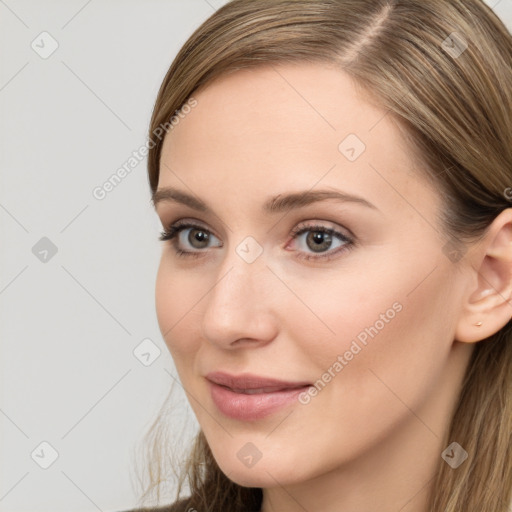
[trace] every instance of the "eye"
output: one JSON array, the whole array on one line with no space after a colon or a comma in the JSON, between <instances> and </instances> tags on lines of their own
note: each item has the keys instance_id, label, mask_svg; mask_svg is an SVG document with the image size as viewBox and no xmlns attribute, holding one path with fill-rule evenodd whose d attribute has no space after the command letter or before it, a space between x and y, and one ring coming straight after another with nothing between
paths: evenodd
<instances>
[{"instance_id":1,"label":"eye","mask_svg":"<svg viewBox=\"0 0 512 512\"><path fill-rule=\"evenodd\" d=\"M299 246L296 257L300 259L311 260L329 260L339 253L350 250L355 244L354 239L332 228L316 224L307 226L300 225L293 230L291 234L293 241L299 241ZM177 256L185 257L200 257L206 252L212 239L219 241L218 247L224 246L212 232L197 224L184 221L173 224L160 234L159 241L170 241ZM187 247L193 250L182 249L182 247Z\"/></svg>"},{"instance_id":2,"label":"eye","mask_svg":"<svg viewBox=\"0 0 512 512\"><path fill-rule=\"evenodd\" d=\"M299 226L292 231L293 241L298 241L299 249L297 256L300 259L313 260L330 259L337 254L351 249L354 245L354 240L350 237L332 228L321 225L310 225L308 226Z\"/></svg>"},{"instance_id":3,"label":"eye","mask_svg":"<svg viewBox=\"0 0 512 512\"><path fill-rule=\"evenodd\" d=\"M187 256L198 257L202 253L201 249L206 249L212 238L217 239L210 231L197 224L186 222L178 223L171 226L160 234L159 240L164 241L171 241L177 255L182 256ZM181 249L180 244L185 247L189 246L194 250ZM219 247L223 246L220 243Z\"/></svg>"}]
</instances>

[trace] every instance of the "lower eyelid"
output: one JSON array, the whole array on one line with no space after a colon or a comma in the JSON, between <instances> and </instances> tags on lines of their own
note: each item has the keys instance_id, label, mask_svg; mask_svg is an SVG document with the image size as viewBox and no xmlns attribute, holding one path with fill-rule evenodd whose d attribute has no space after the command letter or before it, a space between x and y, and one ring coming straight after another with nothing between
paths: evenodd
<instances>
[{"instance_id":1,"label":"lower eyelid","mask_svg":"<svg viewBox=\"0 0 512 512\"><path fill-rule=\"evenodd\" d=\"M334 250L323 253L319 253L315 257L314 253L305 253L298 251L297 252L296 258L299 259L314 261L322 261L320 260L329 261L335 259L343 253L350 251L353 247L354 244L352 242L348 242L343 245L338 247Z\"/></svg>"}]
</instances>

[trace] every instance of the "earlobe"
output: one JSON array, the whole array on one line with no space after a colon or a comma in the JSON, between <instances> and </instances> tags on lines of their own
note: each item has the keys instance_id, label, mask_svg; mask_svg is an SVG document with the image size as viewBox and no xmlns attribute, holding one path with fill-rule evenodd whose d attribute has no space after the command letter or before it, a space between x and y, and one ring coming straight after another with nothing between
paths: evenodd
<instances>
[{"instance_id":1,"label":"earlobe","mask_svg":"<svg viewBox=\"0 0 512 512\"><path fill-rule=\"evenodd\" d=\"M455 333L455 340L463 342L472 343L480 341L493 335L506 325L512 317L512 207L499 214L490 226L483 240L477 243L477 248L468 256L471 267L470 276L472 283L468 288L468 292L464 299L461 315Z\"/></svg>"}]
</instances>

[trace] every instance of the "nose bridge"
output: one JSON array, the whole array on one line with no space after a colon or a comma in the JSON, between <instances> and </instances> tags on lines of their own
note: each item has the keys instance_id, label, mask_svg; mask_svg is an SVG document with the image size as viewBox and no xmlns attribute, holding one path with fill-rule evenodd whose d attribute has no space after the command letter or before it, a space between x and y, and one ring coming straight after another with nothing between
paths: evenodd
<instances>
[{"instance_id":1,"label":"nose bridge","mask_svg":"<svg viewBox=\"0 0 512 512\"><path fill-rule=\"evenodd\" d=\"M240 243L229 248L222 265L220 266L216 281L210 293L210 304L222 306L236 306L246 304L254 299L258 293L256 289L258 278L265 267L262 255L256 257L254 252L245 240Z\"/></svg>"},{"instance_id":2,"label":"nose bridge","mask_svg":"<svg viewBox=\"0 0 512 512\"><path fill-rule=\"evenodd\" d=\"M241 338L259 339L265 337L268 333L269 323L267 318L271 305L265 301L264 296L268 296L264 289L267 280L263 276L266 268L262 248L256 252L257 247L254 241L244 239L238 244L229 248L224 257L223 263L219 267L215 282L206 297L205 308L203 319L203 334L211 341L219 343L230 343Z\"/></svg>"}]
</instances>

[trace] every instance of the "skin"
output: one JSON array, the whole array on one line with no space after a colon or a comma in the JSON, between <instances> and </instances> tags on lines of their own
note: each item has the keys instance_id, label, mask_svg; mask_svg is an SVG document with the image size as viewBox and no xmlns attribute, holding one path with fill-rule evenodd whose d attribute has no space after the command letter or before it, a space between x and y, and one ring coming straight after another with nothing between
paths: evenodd
<instances>
[{"instance_id":1,"label":"skin","mask_svg":"<svg viewBox=\"0 0 512 512\"><path fill-rule=\"evenodd\" d=\"M157 202L156 210L165 228L180 219L195 221L211 234L205 248L189 239L190 229L182 231L179 248L200 253L199 258L177 256L172 241L164 242L156 284L156 303L158 323L194 412L222 471L240 485L264 488L263 512L316 510L343 512L426 512L430 481L448 443L445 437L467 365L476 342L497 331L510 319L511 214L509 209L497 218L483 242L471 246L457 265L446 256L443 237L436 215L442 205L438 190L425 181L396 125L386 112L370 102L344 73L324 64L264 66L221 77L196 93L197 106L165 137L158 190L170 186L204 200L214 213L210 215L174 201ZM205 376L209 371L222 370L236 375L245 372L292 381L316 382L364 329L373 325L397 302L401 308L307 405L296 402L258 421L240 421L226 417L213 404ZM363 197L375 206L327 200L278 214L263 213L262 206L271 196L309 190L337 190ZM299 255L333 254L344 243L335 237L318 254L307 241L308 232L294 239L290 234L294 227L319 224L356 237L354 246L326 260L302 260ZM356 134L367 148L353 163L337 148L348 134ZM248 264L235 250L248 235L255 239L264 252ZM250 441L263 455L251 468L241 463L236 453Z\"/></svg>"}]
</instances>

